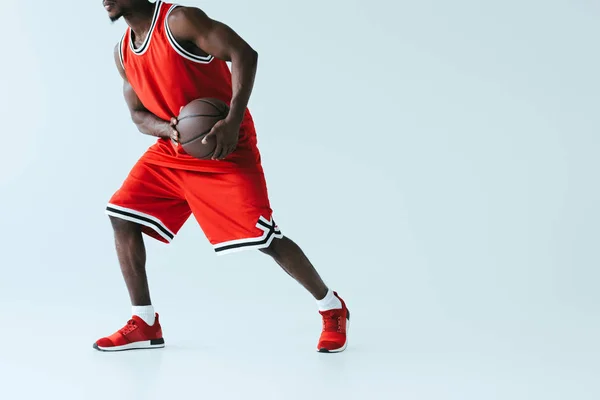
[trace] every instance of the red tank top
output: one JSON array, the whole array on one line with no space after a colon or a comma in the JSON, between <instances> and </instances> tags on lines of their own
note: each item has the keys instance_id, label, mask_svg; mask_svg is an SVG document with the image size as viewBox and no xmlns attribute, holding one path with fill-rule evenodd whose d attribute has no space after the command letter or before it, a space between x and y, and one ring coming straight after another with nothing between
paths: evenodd
<instances>
[{"instance_id":1,"label":"red tank top","mask_svg":"<svg viewBox=\"0 0 600 400\"><path fill-rule=\"evenodd\" d=\"M209 55L204 57L187 52L173 37L167 24L169 13L180 5L159 1L155 2L155 9L150 30L141 46L135 48L132 36L132 30L128 27L120 42L120 60L128 80L142 103L148 110L163 120L167 120L178 115L180 108L195 99L205 97L217 98L230 105L232 94L232 81L231 72L226 62ZM167 166L198 170L222 169L250 163L254 164L260 160L256 146L256 137L251 113L246 110L240 131L238 149L223 161L198 160L189 156L180 148L174 150L169 139L160 139L149 150L143 159L147 161Z\"/></svg>"}]
</instances>

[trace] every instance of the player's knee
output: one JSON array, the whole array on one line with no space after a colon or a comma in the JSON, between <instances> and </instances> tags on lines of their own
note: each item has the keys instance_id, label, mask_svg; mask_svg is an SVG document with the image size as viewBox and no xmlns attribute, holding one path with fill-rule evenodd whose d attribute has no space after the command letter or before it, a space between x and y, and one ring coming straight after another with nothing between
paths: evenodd
<instances>
[{"instance_id":1,"label":"player's knee","mask_svg":"<svg viewBox=\"0 0 600 400\"><path fill-rule=\"evenodd\" d=\"M141 228L138 224L122 219L117 217L109 216L110 221L114 231L120 233L125 233L129 232L134 233L139 232Z\"/></svg>"},{"instance_id":2,"label":"player's knee","mask_svg":"<svg viewBox=\"0 0 600 400\"><path fill-rule=\"evenodd\" d=\"M268 247L260 249L261 252L270 256L274 258L278 258L281 255L282 251L282 240L284 239L274 239L270 244Z\"/></svg>"},{"instance_id":3,"label":"player's knee","mask_svg":"<svg viewBox=\"0 0 600 400\"><path fill-rule=\"evenodd\" d=\"M270 256L273 257L275 256L275 254L273 250L272 245L269 245L269 247L267 247L259 249L262 253Z\"/></svg>"}]
</instances>

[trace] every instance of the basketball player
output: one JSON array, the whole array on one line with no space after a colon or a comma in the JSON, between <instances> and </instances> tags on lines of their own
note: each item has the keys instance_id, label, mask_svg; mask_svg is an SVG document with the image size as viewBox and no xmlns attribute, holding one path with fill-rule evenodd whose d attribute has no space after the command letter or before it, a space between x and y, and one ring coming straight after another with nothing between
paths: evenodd
<instances>
[{"instance_id":1,"label":"basketball player","mask_svg":"<svg viewBox=\"0 0 600 400\"><path fill-rule=\"evenodd\" d=\"M317 346L319 352L340 352L346 348L349 313L344 301L333 291L328 288L301 249L291 240L283 235L273 220L252 117L247 106L253 87L257 66L257 52L229 27L208 17L201 9L158 1L138 0L104 0L103 5L113 23L123 16L128 26L114 53L117 68L123 79L124 96L133 120L139 131L158 139L138 160L121 186L110 200L106 210L113 227L117 254L132 305L132 317L122 329L94 343L94 348L103 351L115 351L164 347L165 343L159 319L151 301L145 269L146 254L142 233L168 244L192 213L217 254L256 249L268 255L315 298L324 325ZM217 98L231 106L228 116L216 124L209 134L216 139L217 145L212 159L200 160L187 155L178 143L177 116L180 109L194 99L205 97Z\"/></svg>"}]
</instances>

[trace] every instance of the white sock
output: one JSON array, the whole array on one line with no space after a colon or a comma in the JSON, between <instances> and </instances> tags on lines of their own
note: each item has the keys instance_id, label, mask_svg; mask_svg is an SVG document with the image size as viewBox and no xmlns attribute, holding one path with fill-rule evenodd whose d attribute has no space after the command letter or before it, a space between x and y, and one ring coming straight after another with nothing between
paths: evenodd
<instances>
[{"instance_id":1,"label":"white sock","mask_svg":"<svg viewBox=\"0 0 600 400\"><path fill-rule=\"evenodd\" d=\"M139 317L143 320L150 326L154 325L155 319L155 311L152 305L146 306L132 306L132 314Z\"/></svg>"},{"instance_id":2,"label":"white sock","mask_svg":"<svg viewBox=\"0 0 600 400\"><path fill-rule=\"evenodd\" d=\"M320 311L327 311L333 309L338 309L342 308L342 304L340 300L336 297L331 289L330 289L325 297L321 300L317 300L317 304Z\"/></svg>"}]
</instances>

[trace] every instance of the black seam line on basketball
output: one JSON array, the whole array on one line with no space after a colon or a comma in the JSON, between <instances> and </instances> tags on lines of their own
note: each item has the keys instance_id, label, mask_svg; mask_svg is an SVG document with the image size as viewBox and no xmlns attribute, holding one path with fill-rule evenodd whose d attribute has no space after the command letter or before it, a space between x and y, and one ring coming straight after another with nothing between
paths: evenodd
<instances>
[{"instance_id":1,"label":"black seam line on basketball","mask_svg":"<svg viewBox=\"0 0 600 400\"><path fill-rule=\"evenodd\" d=\"M136 50L133 44L133 38L131 35L131 28L129 37L130 38L131 48L134 53L142 53L148 45L150 41L151 36L158 20L159 9L162 2L161 0L157 0L155 4L155 8L151 25L146 38L141 48Z\"/></svg>"},{"instance_id":2,"label":"black seam line on basketball","mask_svg":"<svg viewBox=\"0 0 600 400\"><path fill-rule=\"evenodd\" d=\"M217 115L203 114L190 114L192 115L187 115L178 119L179 122L188 118L201 117L209 117L220 118L224 118L226 117L222 114Z\"/></svg>"},{"instance_id":3,"label":"black seam line on basketball","mask_svg":"<svg viewBox=\"0 0 600 400\"><path fill-rule=\"evenodd\" d=\"M151 224L157 228L171 239L175 236L172 234L164 227L159 223L149 218L145 217L132 213L116 209L111 207L107 207L106 209L111 212L143 221L147 222Z\"/></svg>"},{"instance_id":4,"label":"black seam line on basketball","mask_svg":"<svg viewBox=\"0 0 600 400\"><path fill-rule=\"evenodd\" d=\"M192 53L188 51L179 44L175 39L172 34L168 25L168 15L165 21L165 26L168 40L170 41L172 45L187 56L197 61L204 62L208 63L214 59L214 56L209 54L206 56L200 56ZM169 10L169 14L176 8L181 6L175 5Z\"/></svg>"},{"instance_id":5,"label":"black seam line on basketball","mask_svg":"<svg viewBox=\"0 0 600 400\"><path fill-rule=\"evenodd\" d=\"M266 244L271 237L275 235L275 232L271 229L264 239L235 244L228 245L221 247L215 249L216 252L219 252L228 250L236 248L246 247Z\"/></svg>"},{"instance_id":6,"label":"black seam line on basketball","mask_svg":"<svg viewBox=\"0 0 600 400\"><path fill-rule=\"evenodd\" d=\"M179 142L180 145L186 145L194 142L195 141L202 139L210 132L212 128L198 135L198 136L186 142Z\"/></svg>"},{"instance_id":7,"label":"black seam line on basketball","mask_svg":"<svg viewBox=\"0 0 600 400\"><path fill-rule=\"evenodd\" d=\"M197 101L203 102L212 106L220 113L222 114L226 114L223 110L219 109L216 105L209 101L201 98L199 99L194 100Z\"/></svg>"}]
</instances>

